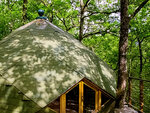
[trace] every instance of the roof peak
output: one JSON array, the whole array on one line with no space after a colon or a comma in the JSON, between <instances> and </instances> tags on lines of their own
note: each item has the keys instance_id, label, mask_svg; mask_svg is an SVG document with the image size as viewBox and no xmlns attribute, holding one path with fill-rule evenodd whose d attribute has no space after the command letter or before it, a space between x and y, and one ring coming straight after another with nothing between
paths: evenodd
<instances>
[{"instance_id":1,"label":"roof peak","mask_svg":"<svg viewBox=\"0 0 150 113\"><path fill-rule=\"evenodd\" d=\"M40 9L38 11L39 16L35 18L38 19L43 19L47 20L47 17L42 16L44 15L44 10Z\"/></svg>"}]
</instances>

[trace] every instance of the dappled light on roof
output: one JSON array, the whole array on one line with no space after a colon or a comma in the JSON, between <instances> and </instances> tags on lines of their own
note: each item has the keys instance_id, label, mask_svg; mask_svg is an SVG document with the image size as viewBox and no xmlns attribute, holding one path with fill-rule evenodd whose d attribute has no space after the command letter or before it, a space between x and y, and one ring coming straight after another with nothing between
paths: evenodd
<instances>
[{"instance_id":1,"label":"dappled light on roof","mask_svg":"<svg viewBox=\"0 0 150 113\"><path fill-rule=\"evenodd\" d=\"M49 22L45 20L36 20L18 29L11 34L5 39L1 42L0 49L0 73L2 77L6 79L14 86L34 102L38 104L39 107L44 107L62 94L75 84L84 78L91 80L91 81L114 97L116 96L116 90L115 92L116 86L115 75L111 69L92 52L81 44L80 42L75 39L69 34L63 31L59 28ZM22 109L18 107L17 109Z\"/></svg>"}]
</instances>

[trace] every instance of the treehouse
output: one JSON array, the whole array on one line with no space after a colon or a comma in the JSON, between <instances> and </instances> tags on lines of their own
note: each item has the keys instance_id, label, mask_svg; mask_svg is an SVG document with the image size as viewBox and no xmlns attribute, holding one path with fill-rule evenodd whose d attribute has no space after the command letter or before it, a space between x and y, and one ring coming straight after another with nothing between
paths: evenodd
<instances>
[{"instance_id":1,"label":"treehouse","mask_svg":"<svg viewBox=\"0 0 150 113\"><path fill-rule=\"evenodd\" d=\"M88 113L101 111L106 113L112 104L115 100L116 94L116 84L115 75L112 69L103 61L97 57L94 53L84 46L77 40L73 36L62 30L48 21L44 19L39 18L23 26L16 30L0 42L0 113Z\"/></svg>"}]
</instances>

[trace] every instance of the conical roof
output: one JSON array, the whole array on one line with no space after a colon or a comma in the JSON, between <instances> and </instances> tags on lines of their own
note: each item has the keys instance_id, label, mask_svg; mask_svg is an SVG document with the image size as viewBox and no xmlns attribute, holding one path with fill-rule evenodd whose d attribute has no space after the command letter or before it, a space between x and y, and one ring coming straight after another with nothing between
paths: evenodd
<instances>
[{"instance_id":1,"label":"conical roof","mask_svg":"<svg viewBox=\"0 0 150 113\"><path fill-rule=\"evenodd\" d=\"M29 98L39 105L41 107L45 106L66 91L76 83L84 78L88 79L114 97L116 96L116 84L115 75L111 68L104 62L97 57L94 53L84 46L77 40L71 35L52 24L46 20L39 19L31 22L21 27L12 33L10 35L0 42L0 72L1 76L10 82L14 86L22 92Z\"/></svg>"}]
</instances>

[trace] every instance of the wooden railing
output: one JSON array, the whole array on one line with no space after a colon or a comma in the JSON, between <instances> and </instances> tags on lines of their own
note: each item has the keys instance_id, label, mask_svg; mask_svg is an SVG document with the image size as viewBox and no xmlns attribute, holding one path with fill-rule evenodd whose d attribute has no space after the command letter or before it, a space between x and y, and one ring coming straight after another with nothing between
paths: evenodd
<instances>
[{"instance_id":1,"label":"wooden railing","mask_svg":"<svg viewBox=\"0 0 150 113\"><path fill-rule=\"evenodd\" d=\"M128 104L129 106L134 108L135 109L140 113L147 113L147 111L150 111L150 102L148 104L144 103L144 98L147 99L145 98L148 94L149 96L150 94L147 93L147 94L144 93L144 89L149 89L150 91L150 84L150 80L144 80L140 78L130 77L129 78L128 84L129 82L128 87L128 97L127 95L128 99ZM133 84L134 80L136 81L140 81L138 82L140 83L136 84L136 89L138 85L139 90L138 95L139 93L139 97L138 99L134 99L134 97L132 97L134 87ZM144 86L144 83L149 84L148 86L149 86L149 87L148 87ZM136 103L136 105L133 104ZM150 101L150 97L149 100ZM137 93L136 94L137 96ZM138 103L140 104L137 104Z\"/></svg>"}]
</instances>

